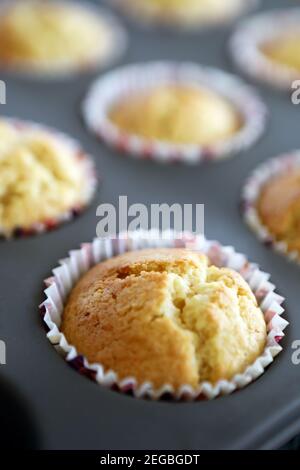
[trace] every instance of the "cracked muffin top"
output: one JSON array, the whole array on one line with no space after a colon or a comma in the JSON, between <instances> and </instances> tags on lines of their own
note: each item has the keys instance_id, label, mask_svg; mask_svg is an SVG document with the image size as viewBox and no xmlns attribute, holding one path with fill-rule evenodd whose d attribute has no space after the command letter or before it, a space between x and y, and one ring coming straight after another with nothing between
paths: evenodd
<instances>
[{"instance_id":1,"label":"cracked muffin top","mask_svg":"<svg viewBox=\"0 0 300 470\"><path fill-rule=\"evenodd\" d=\"M262 45L261 49L265 56L276 64L286 68L293 69L300 72L300 27L298 31L292 31L279 34L276 38Z\"/></svg>"},{"instance_id":2,"label":"cracked muffin top","mask_svg":"<svg viewBox=\"0 0 300 470\"><path fill-rule=\"evenodd\" d=\"M212 91L194 86L168 85L161 85L147 91L134 94L122 99L113 106L109 114L109 118L118 128L127 133L136 135L143 138L169 142L177 144L197 144L202 145L215 143L229 138L241 128L241 117L233 105L223 97Z\"/></svg>"},{"instance_id":3,"label":"cracked muffin top","mask_svg":"<svg viewBox=\"0 0 300 470\"><path fill-rule=\"evenodd\" d=\"M60 139L41 128L29 126L16 126L5 120L0 120L0 225L1 231L9 235L15 230L21 228L26 229L35 224L48 221L63 214L68 210L77 208L83 201L87 180L79 157L70 146Z\"/></svg>"},{"instance_id":4,"label":"cracked muffin top","mask_svg":"<svg viewBox=\"0 0 300 470\"><path fill-rule=\"evenodd\" d=\"M100 15L96 15L87 9L73 3L44 1L30 0L23 0L12 4L1 11L0 22L0 61L5 64L20 65L27 63L38 68L51 70L60 67L84 64L95 58L101 58L110 45L110 32L105 22L101 20Z\"/></svg>"},{"instance_id":5,"label":"cracked muffin top","mask_svg":"<svg viewBox=\"0 0 300 470\"><path fill-rule=\"evenodd\" d=\"M92 363L101 363L105 369L115 371L119 378L135 377L139 385L150 381L156 389L169 383L176 390L186 383L195 389L203 381L214 383L221 379L231 379L236 373L243 372L262 352L266 342L266 325L263 315L249 286L238 273L232 270L208 265L208 260L206 256L184 249L153 249L126 253L98 264L83 276L72 291L63 312L62 330L68 342L76 347L78 353L83 355Z\"/></svg>"},{"instance_id":6,"label":"cracked muffin top","mask_svg":"<svg viewBox=\"0 0 300 470\"><path fill-rule=\"evenodd\" d=\"M257 208L259 216L263 225L268 228L269 232L274 236L277 241L283 241L287 243L289 251L297 251L300 255L300 168L298 171L294 170L273 178L263 186L257 205Z\"/></svg>"},{"instance_id":7,"label":"cracked muffin top","mask_svg":"<svg viewBox=\"0 0 300 470\"><path fill-rule=\"evenodd\" d=\"M184 0L186 1L178 0L126 0L132 10L138 13L144 14L159 20L164 20L168 21L173 20L180 22L191 23L201 23L201 20L216 20L225 18L232 15L240 10L244 0Z\"/></svg>"}]
</instances>

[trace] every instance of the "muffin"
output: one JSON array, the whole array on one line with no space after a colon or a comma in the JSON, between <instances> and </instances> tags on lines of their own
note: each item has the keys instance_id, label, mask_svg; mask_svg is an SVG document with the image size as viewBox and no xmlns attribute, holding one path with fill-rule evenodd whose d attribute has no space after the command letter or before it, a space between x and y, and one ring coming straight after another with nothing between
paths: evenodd
<instances>
[{"instance_id":1,"label":"muffin","mask_svg":"<svg viewBox=\"0 0 300 470\"><path fill-rule=\"evenodd\" d=\"M100 77L92 84L82 104L84 121L90 131L110 146L132 157L142 160L155 160L161 163L182 162L186 164L196 164L206 161L219 160L231 157L244 151L253 145L264 131L267 116L266 107L258 95L238 78L220 70L189 62L172 62L161 61L135 64L119 68Z\"/></svg>"},{"instance_id":2,"label":"muffin","mask_svg":"<svg viewBox=\"0 0 300 470\"><path fill-rule=\"evenodd\" d=\"M140 137L178 144L193 144L206 145L222 141L234 135L242 127L242 118L234 105L215 92L199 87L166 84L157 86L146 91L129 95L114 104L109 113L109 120L123 132L136 135Z\"/></svg>"},{"instance_id":3,"label":"muffin","mask_svg":"<svg viewBox=\"0 0 300 470\"><path fill-rule=\"evenodd\" d=\"M115 0L116 3L132 14L140 19L148 19L155 22L168 24L172 23L190 26L197 25L203 23L213 23L223 21L236 15L245 8L247 3L243 0L212 0L125 0Z\"/></svg>"},{"instance_id":4,"label":"muffin","mask_svg":"<svg viewBox=\"0 0 300 470\"><path fill-rule=\"evenodd\" d=\"M264 55L270 60L276 64L282 67L294 70L294 71L299 73L300 78L300 27L299 30L294 32L288 31L284 33L279 34L275 39L268 41L262 44L261 49Z\"/></svg>"},{"instance_id":5,"label":"muffin","mask_svg":"<svg viewBox=\"0 0 300 470\"><path fill-rule=\"evenodd\" d=\"M75 147L74 143L41 127L2 119L0 123L0 232L8 237L20 230L27 232L45 225L49 228L55 225L57 220L63 219L84 207L88 202L92 194L95 183L92 174L91 162L87 160L81 150Z\"/></svg>"},{"instance_id":6,"label":"muffin","mask_svg":"<svg viewBox=\"0 0 300 470\"><path fill-rule=\"evenodd\" d=\"M300 257L300 168L277 175L272 178L262 187L260 195L257 202L257 211L262 224L265 226L276 241L284 241L287 245L288 251L296 251Z\"/></svg>"},{"instance_id":7,"label":"muffin","mask_svg":"<svg viewBox=\"0 0 300 470\"><path fill-rule=\"evenodd\" d=\"M299 25L300 19L300 8L279 9L264 12L242 22L237 28L230 41L230 46L232 55L235 62L243 71L253 78L261 80L278 88L290 90L292 82L300 77L300 29Z\"/></svg>"},{"instance_id":8,"label":"muffin","mask_svg":"<svg viewBox=\"0 0 300 470\"><path fill-rule=\"evenodd\" d=\"M167 383L177 390L185 384L195 388L204 381L215 383L221 379L230 379L236 374L245 370L263 351L267 341L266 324L263 315L249 286L238 273L230 269L209 265L207 256L185 249L161 249L157 248L123 254L97 264L83 276L72 290L63 311L61 330L69 343L76 347L77 353L85 356L90 363L101 363L106 370L112 370L118 374L119 379L134 377L139 385L150 381L157 390Z\"/></svg>"},{"instance_id":9,"label":"muffin","mask_svg":"<svg viewBox=\"0 0 300 470\"><path fill-rule=\"evenodd\" d=\"M114 32L112 27L106 19L94 11L74 2L52 1L23 0L2 8L0 18L0 65L11 68L32 69L42 72L62 72L66 70L90 68L89 67L106 60L111 53L114 40Z\"/></svg>"}]
</instances>

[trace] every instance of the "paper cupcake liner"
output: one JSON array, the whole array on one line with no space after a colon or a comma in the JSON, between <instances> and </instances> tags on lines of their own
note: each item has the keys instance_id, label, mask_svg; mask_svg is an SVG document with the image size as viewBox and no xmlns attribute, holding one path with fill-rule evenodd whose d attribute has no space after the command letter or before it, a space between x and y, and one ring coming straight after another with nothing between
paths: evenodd
<instances>
[{"instance_id":1,"label":"paper cupcake liner","mask_svg":"<svg viewBox=\"0 0 300 470\"><path fill-rule=\"evenodd\" d=\"M40 79L51 80L69 78L76 75L99 69L104 69L115 63L123 54L126 50L128 43L128 37L127 33L118 20L110 11L95 5L79 0L51 0L51 4L55 3L68 6L73 5L77 8L90 11L106 25L110 36L110 45L103 54L102 50L100 55L88 58L80 64L64 61L53 63L50 60L47 66L43 65L39 61L27 59L22 61L20 60L3 63L0 58L0 70L22 76L24 78L32 79L36 78ZM0 19L4 11L20 0L3 0L0 6Z\"/></svg>"},{"instance_id":2,"label":"paper cupcake liner","mask_svg":"<svg viewBox=\"0 0 300 470\"><path fill-rule=\"evenodd\" d=\"M267 228L261 221L257 209L257 202L264 185L273 178L295 170L300 170L300 149L287 154L285 154L267 161L258 167L247 180L242 192L241 208L244 220L251 229L257 236L259 240L267 246L284 255L289 259L300 264L300 255L295 251L289 250L286 242L282 241L277 241Z\"/></svg>"},{"instance_id":3,"label":"paper cupcake liner","mask_svg":"<svg viewBox=\"0 0 300 470\"><path fill-rule=\"evenodd\" d=\"M300 78L300 72L286 66L278 64L270 59L268 59L260 49L260 45L292 30L296 30L300 31L300 8L291 8L271 11L254 16L251 18L242 22L237 28L230 41L230 51L233 59L237 66L250 77L261 80L276 87L287 90L291 90L292 82Z\"/></svg>"},{"instance_id":4,"label":"paper cupcake liner","mask_svg":"<svg viewBox=\"0 0 300 470\"><path fill-rule=\"evenodd\" d=\"M236 77L217 69L190 63L154 62L123 67L107 74L94 82L83 103L83 116L88 129L109 145L135 158L156 160L160 162L182 162L190 164L194 164L204 161L218 160L248 149L263 133L265 126L267 114L266 108L253 89L246 85ZM145 91L161 84L187 84L198 85L214 91L229 100L235 106L242 117L244 124L240 130L231 137L215 144L207 145L182 145L163 141L147 139L124 132L111 122L108 115L112 106L125 96Z\"/></svg>"},{"instance_id":5,"label":"paper cupcake liner","mask_svg":"<svg viewBox=\"0 0 300 470\"><path fill-rule=\"evenodd\" d=\"M86 183L78 197L78 203L58 216L53 218L38 222L28 227L17 227L12 233L0 225L0 238L8 239L13 238L21 238L35 235L54 230L61 224L70 221L80 214L90 203L95 193L97 186L97 177L95 167L91 156L84 152L79 143L67 135L51 128L33 122L10 118L1 118L19 130L40 130L57 139L71 150L78 161L82 168L82 174L85 175Z\"/></svg>"},{"instance_id":6,"label":"paper cupcake liner","mask_svg":"<svg viewBox=\"0 0 300 470\"><path fill-rule=\"evenodd\" d=\"M161 234L157 230L121 233L117 239L96 239L91 243L84 243L80 249L70 251L69 257L61 261L59 266L53 270L53 276L45 281L47 288L45 292L46 299L40 307L43 319L47 327L48 332L47 337L57 350L68 363L82 374L89 377L100 385L132 395L139 398L149 398L155 400L167 397L178 400L212 399L220 395L227 395L238 389L242 388L259 377L282 349L279 343L284 335L283 331L289 322L280 317L284 311L281 305L284 299L275 292L275 287L269 280L269 274L261 271L256 264L249 263L244 255L236 252L232 247L224 247L213 241L208 241L201 235L195 236L189 233L178 233L170 232ZM236 375L230 380L221 380L215 384L202 382L196 390L188 385L184 385L176 392L171 385L166 384L159 389L154 389L149 381L139 386L133 376L120 380L115 372L105 370L101 364L90 364L87 359L79 354L74 346L68 343L64 335L60 330L61 321L64 305L71 290L81 276L96 264L111 257L129 251L138 250L152 247L156 248L167 247L180 247L192 249L207 254L212 263L218 266L226 266L239 272L249 284L256 297L264 315L267 327L267 342L263 353L242 373Z\"/></svg>"},{"instance_id":7,"label":"paper cupcake liner","mask_svg":"<svg viewBox=\"0 0 300 470\"><path fill-rule=\"evenodd\" d=\"M176 18L171 16L161 16L147 12L146 10L141 8L139 5L140 0L135 0L135 5L132 0L106 0L107 3L110 4L122 13L140 23L149 27L156 25L178 30L187 31L192 31L225 24L229 23L241 16L256 8L260 2L259 0L247 0L249 1L240 0L233 11L226 14L221 14L214 17L201 18L197 21L193 20L189 21L179 17Z\"/></svg>"}]
</instances>

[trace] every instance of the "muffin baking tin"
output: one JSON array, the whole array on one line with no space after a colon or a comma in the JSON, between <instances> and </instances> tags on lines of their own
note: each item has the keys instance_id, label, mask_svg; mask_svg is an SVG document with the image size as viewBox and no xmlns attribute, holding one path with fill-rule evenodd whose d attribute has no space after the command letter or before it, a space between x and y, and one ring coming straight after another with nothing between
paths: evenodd
<instances>
[{"instance_id":1,"label":"muffin baking tin","mask_svg":"<svg viewBox=\"0 0 300 470\"><path fill-rule=\"evenodd\" d=\"M59 129L76 138L94 159L103 181L90 208L74 221L42 236L1 242L0 339L6 342L8 364L0 366L0 388L10 386L12 403L16 396L25 411L17 415L32 434L31 446L44 449L269 449L280 447L300 431L300 366L292 364L292 342L300 338L299 289L299 266L294 265L261 244L242 221L238 207L243 184L253 169L270 157L299 147L299 117L300 107L292 104L289 95L255 83L270 111L270 120L267 132L253 148L227 161L191 167L182 165L160 165L154 162L129 159L99 143L83 126L80 113L81 101L93 77L89 75L53 82L23 80L6 74L0 75L7 85L7 105L2 105L2 114L40 122ZM128 203L205 203L205 234L210 239L217 239L225 245L232 245L270 273L279 293L285 297L286 318L290 323L282 344L284 349L269 369L255 382L227 397L193 403L154 402L136 399L98 386L66 365L47 340L38 307L43 298L43 279L50 275L52 267L72 249L79 247L80 243L92 240L96 234L96 206L101 203L111 203L117 206L119 195L128 195ZM226 45L232 31L231 26L191 34L146 30L123 19L130 29L130 49L122 64L152 60L189 60L237 73L229 57ZM265 0L263 9L279 6L283 7L295 5L293 0ZM8 404L7 393L0 401Z\"/></svg>"}]
</instances>

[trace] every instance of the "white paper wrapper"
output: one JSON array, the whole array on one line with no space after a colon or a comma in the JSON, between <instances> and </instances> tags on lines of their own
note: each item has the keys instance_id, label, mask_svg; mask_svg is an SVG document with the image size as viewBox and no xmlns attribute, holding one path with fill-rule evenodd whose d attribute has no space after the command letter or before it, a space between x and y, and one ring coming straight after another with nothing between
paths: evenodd
<instances>
[{"instance_id":1,"label":"white paper wrapper","mask_svg":"<svg viewBox=\"0 0 300 470\"><path fill-rule=\"evenodd\" d=\"M202 17L198 19L192 18L180 17L180 14L176 17L171 15L163 16L152 12L148 9L143 8L141 4L143 0L106 0L108 4L110 4L123 13L146 26L153 26L157 25L169 28L174 28L185 31L192 31L213 26L222 25L233 21L242 15L252 10L259 5L260 1L258 0L236 0L235 5L231 8L229 10L227 14L222 12L213 16Z\"/></svg>"},{"instance_id":2,"label":"white paper wrapper","mask_svg":"<svg viewBox=\"0 0 300 470\"><path fill-rule=\"evenodd\" d=\"M108 41L108 45L105 51L95 45L94 53L81 63L76 63L72 61L66 62L67 61L57 62L50 62L44 67L40 62L33 60L20 60L14 62L6 63L0 61L0 70L15 74L20 75L24 78L33 79L50 80L71 78L72 76L94 70L106 68L114 63L122 56L126 49L128 44L128 37L126 32L117 19L110 11L89 3L78 0L51 0L51 4L65 5L67 6L74 5L74 8L91 11L106 27L109 35ZM1 17L10 6L21 0L3 0L0 5L0 22Z\"/></svg>"},{"instance_id":3,"label":"white paper wrapper","mask_svg":"<svg viewBox=\"0 0 300 470\"><path fill-rule=\"evenodd\" d=\"M217 69L190 63L162 62L155 62L127 66L109 73L95 81L88 93L83 103L83 115L88 129L109 145L138 159L150 159L165 163L176 162L180 161L189 164L222 159L233 155L250 147L263 133L265 126L267 114L266 108L253 89L246 85L236 77ZM230 101L241 115L244 122L240 130L231 137L218 143L204 146L196 145L181 145L162 141L146 139L135 135L127 134L111 122L108 115L112 106L125 96L147 90L161 84L186 85L191 84L214 91Z\"/></svg>"},{"instance_id":4,"label":"white paper wrapper","mask_svg":"<svg viewBox=\"0 0 300 470\"><path fill-rule=\"evenodd\" d=\"M275 287L269 280L270 275L261 271L255 264L249 263L244 255L235 252L232 247L224 247L216 242L208 241L202 236L195 236L188 233L180 234L171 232L165 233L163 239L159 238L159 234L156 230L122 234L116 239L96 239L91 243L84 243L79 250L70 251L69 257L60 262L60 266L53 270L53 276L45 281L47 286L45 293L46 299L41 306L42 315L48 330L48 339L71 366L83 374L91 378L101 385L118 390L125 393L130 393L139 398L148 398L156 400L167 396L172 399L181 400L212 399L220 395L226 395L245 386L264 373L265 369L282 349L278 343L284 335L283 331L288 323L281 316L284 311L281 305L284 299L275 292ZM116 373L104 370L101 364L90 364L87 359L79 355L75 348L69 344L60 329L61 319L65 303L69 293L80 277L94 265L106 259L128 251L138 250L152 247L184 247L206 253L212 263L218 266L226 266L239 272L249 284L256 297L265 317L268 334L266 347L262 355L241 374L237 374L230 381L222 380L214 385L207 382L201 383L196 390L184 384L177 393L168 383L158 390L152 388L151 382L138 386L133 376L120 381Z\"/></svg>"},{"instance_id":5,"label":"white paper wrapper","mask_svg":"<svg viewBox=\"0 0 300 470\"><path fill-rule=\"evenodd\" d=\"M71 220L80 214L90 203L95 193L97 185L97 179L95 167L91 156L84 152L79 143L75 140L63 133L48 127L28 121L24 121L13 118L1 118L2 121L6 121L18 130L40 130L59 141L74 154L78 164L82 167L82 173L85 177L85 183L78 197L78 202L75 207L70 207L70 209L62 214L58 217L39 222L29 227L18 227L12 232L8 231L0 225L0 237L8 239L11 238L20 238L40 234L55 229L61 224Z\"/></svg>"},{"instance_id":6,"label":"white paper wrapper","mask_svg":"<svg viewBox=\"0 0 300 470\"><path fill-rule=\"evenodd\" d=\"M266 245L271 247L276 251L284 255L289 259L300 264L300 258L299 253L289 250L287 244L283 241L278 242L261 221L257 209L257 202L264 185L273 178L300 169L300 151L298 150L267 161L258 167L247 180L242 192L242 202L241 207L244 219L247 224L251 229L256 234L260 241Z\"/></svg>"},{"instance_id":7,"label":"white paper wrapper","mask_svg":"<svg viewBox=\"0 0 300 470\"><path fill-rule=\"evenodd\" d=\"M261 45L267 42L282 36L285 33L289 33L294 30L300 32L300 8L291 8L271 11L254 16L248 20L244 20L237 28L230 41L230 50L234 61L240 69L254 79L258 79L279 88L287 90L291 90L292 82L300 78L300 74L297 70L278 64L267 57L260 49Z\"/></svg>"}]
</instances>

